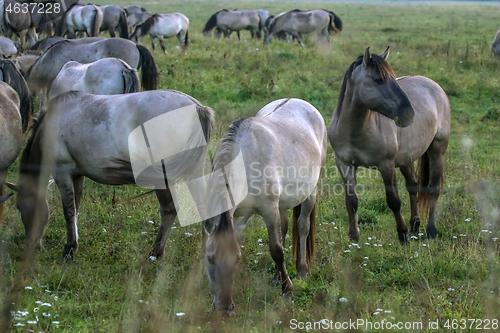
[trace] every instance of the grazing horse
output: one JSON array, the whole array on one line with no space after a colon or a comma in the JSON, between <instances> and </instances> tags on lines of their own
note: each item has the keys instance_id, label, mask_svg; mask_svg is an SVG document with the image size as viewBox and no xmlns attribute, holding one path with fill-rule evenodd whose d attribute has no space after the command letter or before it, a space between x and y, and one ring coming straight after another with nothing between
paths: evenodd
<instances>
[{"instance_id":1,"label":"grazing horse","mask_svg":"<svg viewBox=\"0 0 500 333\"><path fill-rule=\"evenodd\" d=\"M395 168L399 168L406 181L406 187L410 195L411 211L411 233L418 233L420 223L417 204L427 210L430 206L427 234L429 238L436 238L435 209L443 176L444 155L447 148L450 132L450 105L446 94L438 84L427 78L419 76L409 76L395 79L393 71L386 61L389 51L389 47L382 55L370 54L369 49L350 65L344 77L338 103L331 120L328 136L335 153L336 162L345 183L346 205L349 217L349 236L355 241L359 240L356 187L356 171L358 167L374 167L381 173L385 186L388 207L393 211L396 220L399 241L405 245L408 241L408 229L400 212L401 202L398 194ZM415 160L419 160L418 178L414 170Z\"/></svg>"},{"instance_id":2,"label":"grazing horse","mask_svg":"<svg viewBox=\"0 0 500 333\"><path fill-rule=\"evenodd\" d=\"M137 26L143 23L152 16L152 14L146 11L144 12L135 12L128 14L127 19L128 28L130 32L130 34L134 31Z\"/></svg>"},{"instance_id":3,"label":"grazing horse","mask_svg":"<svg viewBox=\"0 0 500 333\"><path fill-rule=\"evenodd\" d=\"M135 183L131 162L135 147L145 147L144 135L136 136L137 129L156 121L157 117L164 116L181 108L191 107L193 112L184 112L182 117L174 115L177 121L168 123L162 128L164 137L159 139L173 146L201 148L184 150L185 153L166 158L165 167L169 163L182 165L175 179L191 179L202 178L210 134L213 123L213 111L190 96L176 91L159 90L119 95L94 95L81 92L69 92L52 99L49 103L48 111L40 116L33 129L31 137L22 154L18 188L17 204L25 229L25 241L29 248L35 245L41 245L41 237L49 216L47 198L47 187L51 173L60 191L67 229L67 241L63 253L63 260L71 260L76 252L78 244L77 221L78 212L85 176L100 184L113 185L126 185ZM155 190L160 206L161 223L154 247L154 253L158 257L162 257L169 231L177 214L170 190L164 186ZM202 138L205 144L200 146Z\"/></svg>"},{"instance_id":4,"label":"grazing horse","mask_svg":"<svg viewBox=\"0 0 500 333\"><path fill-rule=\"evenodd\" d=\"M18 38L22 46L24 36L26 38L26 42L28 49L38 41L38 38L36 32L35 25L30 12L21 10L21 4L13 0L2 0L0 3L0 25L3 36L10 38L14 35ZM19 12L16 12L15 8L19 8Z\"/></svg>"},{"instance_id":5,"label":"grazing horse","mask_svg":"<svg viewBox=\"0 0 500 333\"><path fill-rule=\"evenodd\" d=\"M144 47L136 44L131 41L120 38L109 38L92 43L81 44L70 41L62 41L51 46L47 51L43 53L28 71L26 78L32 94L42 91L48 94L51 84L63 66L69 61L73 60L82 63L90 63L100 59L113 57L118 58L126 62L132 68L139 69L142 67L141 85L144 90L152 90L156 89L157 79L157 69L153 58L148 50Z\"/></svg>"},{"instance_id":6,"label":"grazing horse","mask_svg":"<svg viewBox=\"0 0 500 333\"><path fill-rule=\"evenodd\" d=\"M48 99L51 99L64 93L72 90L85 92L98 95L107 95L131 93L139 91L139 80L137 76L137 71L131 67L121 59L113 58L104 58L88 64L84 64L74 61L67 62L60 71L52 84L49 94Z\"/></svg>"},{"instance_id":7,"label":"grazing horse","mask_svg":"<svg viewBox=\"0 0 500 333\"><path fill-rule=\"evenodd\" d=\"M169 38L177 36L183 53L187 53L188 43L188 37L189 21L187 17L180 13L173 13L171 14L155 14L149 18L141 25L137 26L130 39L135 42L140 42L140 38L148 34L149 34L151 39L153 50L155 49L155 39L157 37L164 52L167 53L164 43L164 38Z\"/></svg>"},{"instance_id":8,"label":"grazing horse","mask_svg":"<svg viewBox=\"0 0 500 333\"><path fill-rule=\"evenodd\" d=\"M103 20L99 31L108 31L111 37L115 37L115 30L118 29L121 38L129 39L129 35L127 23L127 15L124 9L118 6L114 5L107 5L99 7L103 13Z\"/></svg>"},{"instance_id":9,"label":"grazing horse","mask_svg":"<svg viewBox=\"0 0 500 333\"><path fill-rule=\"evenodd\" d=\"M256 214L263 216L269 235L269 249L276 266L276 274L272 283L276 286L281 278L283 293L291 292L293 285L287 272L284 260L284 247L288 226L287 210L293 209L293 250L299 277L304 277L309 270L314 249L316 188L320 175L321 168L325 165L327 144L327 133L325 124L321 115L311 104L299 99L288 98L272 102L259 111L255 117L237 120L231 125L218 146L213 157L213 170L207 184L207 217L215 216L204 220L205 263L211 291L214 296L213 306L231 314L234 308L231 293L236 267L241 255L235 234L243 228L251 215ZM240 216L244 217L237 225L233 225L233 219Z\"/></svg>"},{"instance_id":10,"label":"grazing horse","mask_svg":"<svg viewBox=\"0 0 500 333\"><path fill-rule=\"evenodd\" d=\"M22 142L22 135L28 127L31 119L31 102L26 83L21 75L10 61L6 60L0 60L0 91L0 158L0 222L2 221L4 205L2 204L13 194L4 195L4 186L6 179L9 166L15 161L21 150Z\"/></svg>"},{"instance_id":11,"label":"grazing horse","mask_svg":"<svg viewBox=\"0 0 500 333\"><path fill-rule=\"evenodd\" d=\"M316 32L319 37L324 37L330 43L330 32L340 33L342 29L342 22L338 16L331 11L321 10L314 10L305 12L298 10L293 10L275 17L274 18L266 30L264 38L264 44L268 44L277 33L284 32L291 35L303 46L301 35Z\"/></svg>"},{"instance_id":12,"label":"grazing horse","mask_svg":"<svg viewBox=\"0 0 500 333\"><path fill-rule=\"evenodd\" d=\"M245 10L241 11L237 10L231 11L224 9L213 14L207 22L203 30L204 36L211 37L211 29L217 28L218 36L222 31L224 37L228 37L232 31L237 31L239 38L239 30L250 30L251 36L253 38L255 34L259 39L261 37L261 33L263 22L257 12L252 10Z\"/></svg>"},{"instance_id":13,"label":"grazing horse","mask_svg":"<svg viewBox=\"0 0 500 333\"><path fill-rule=\"evenodd\" d=\"M91 37L76 39L66 39L62 37L56 36L52 36L41 40L31 47L30 50L35 51L44 52L53 45L59 42L64 40L68 40L72 42L72 43L83 44L94 43L92 42L100 41L106 39L105 37Z\"/></svg>"},{"instance_id":14,"label":"grazing horse","mask_svg":"<svg viewBox=\"0 0 500 333\"><path fill-rule=\"evenodd\" d=\"M16 55L21 52L22 52L22 48L19 43L15 42L8 38L1 36L0 37L0 56L4 58L8 58Z\"/></svg>"},{"instance_id":15,"label":"grazing horse","mask_svg":"<svg viewBox=\"0 0 500 333\"><path fill-rule=\"evenodd\" d=\"M55 34L57 36L64 37L67 33L68 38L72 39L76 37L75 32L86 32L89 37L97 37L99 33L101 25L103 21L103 13L99 7L95 5L88 5L82 6L75 4L65 12L61 17L57 26Z\"/></svg>"}]
</instances>

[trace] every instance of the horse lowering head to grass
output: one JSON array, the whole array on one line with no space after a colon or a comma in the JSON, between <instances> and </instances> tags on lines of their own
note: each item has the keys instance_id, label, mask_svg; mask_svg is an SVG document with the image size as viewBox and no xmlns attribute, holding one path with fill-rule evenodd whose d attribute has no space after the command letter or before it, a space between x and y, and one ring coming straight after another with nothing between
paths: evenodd
<instances>
[{"instance_id":1,"label":"horse lowering head to grass","mask_svg":"<svg viewBox=\"0 0 500 333\"><path fill-rule=\"evenodd\" d=\"M337 106L333 113L328 133L329 139L335 153L336 163L345 183L346 205L349 218L349 237L355 241L359 241L358 214L358 201L356 193L356 171L358 167L375 168L380 172L385 186L387 203L396 220L399 241L403 244L408 243L408 229L401 213L401 203L398 193L395 168L399 168L406 181L406 187L410 195L411 213L411 233L418 233L420 222L417 204L429 210L427 229L428 238L436 238L435 211L443 176L444 155L447 148L450 132L450 104L444 91L436 82L421 76L407 76L396 79L392 69L386 61L389 53L389 47L382 55L371 54L368 47L364 55L357 58L348 68L344 77ZM418 160L418 173L415 172L413 163Z\"/></svg>"},{"instance_id":2,"label":"horse lowering head to grass","mask_svg":"<svg viewBox=\"0 0 500 333\"><path fill-rule=\"evenodd\" d=\"M224 9L213 14L207 22L203 30L204 36L210 37L212 29L216 28L218 37L222 32L225 38L230 36L231 32L236 31L240 40L239 30L249 30L252 38L255 36L261 39L261 31L264 23L258 13L252 10L245 10L241 11L237 10L231 11Z\"/></svg>"},{"instance_id":3,"label":"horse lowering head to grass","mask_svg":"<svg viewBox=\"0 0 500 333\"><path fill-rule=\"evenodd\" d=\"M310 269L314 250L316 189L321 169L325 165L327 144L326 129L322 116L311 104L299 99L289 98L275 101L262 108L255 117L237 120L231 125L218 146L213 157L213 171L207 184L207 210L208 218L203 221L206 259L205 263L211 291L214 296L213 306L230 315L234 308L231 293L237 265L241 255L239 246L236 239L236 234L243 229L250 215L257 214L263 217L269 234L269 249L276 266L276 272L272 285L279 285L280 279L283 293L291 292L293 285L288 275L284 259L284 245L288 227L288 210L293 208L293 251L299 277L304 277ZM237 225L233 225L233 218L244 217Z\"/></svg>"},{"instance_id":4,"label":"horse lowering head to grass","mask_svg":"<svg viewBox=\"0 0 500 333\"><path fill-rule=\"evenodd\" d=\"M301 35L316 32L319 37L324 37L330 43L330 33L340 33L342 29L342 22L338 16L331 11L323 10L314 10L305 12L297 9L279 15L267 21L264 39L264 44L270 43L274 36L280 33L286 33L291 35L303 46Z\"/></svg>"}]
</instances>

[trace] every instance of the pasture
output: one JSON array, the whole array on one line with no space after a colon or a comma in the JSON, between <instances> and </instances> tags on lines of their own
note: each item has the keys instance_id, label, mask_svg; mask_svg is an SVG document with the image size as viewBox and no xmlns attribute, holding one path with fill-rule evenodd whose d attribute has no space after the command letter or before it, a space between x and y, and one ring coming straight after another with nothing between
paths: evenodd
<instances>
[{"instance_id":1,"label":"pasture","mask_svg":"<svg viewBox=\"0 0 500 333\"><path fill-rule=\"evenodd\" d=\"M5 308L10 301L15 314L9 330L19 332L289 332L291 320L315 322L325 319L340 322L356 321L422 323L422 329L395 330L407 332L430 332L429 321L439 321L440 328L432 332L478 332L477 322L469 329L450 329L443 327L448 320L477 319L500 319L499 207L500 193L500 96L499 81L500 59L492 55L489 46L499 26L500 6L469 3L408 4L374 2L370 3L224 2L173 1L139 2L152 13L183 12L190 20L188 54L182 55L176 38L166 40L167 55L158 47L153 55L160 71L158 89L173 89L189 94L216 112L216 125L213 140L219 139L232 121L245 116L252 116L270 101L288 97L301 98L313 104L322 114L328 126L339 95L340 86L347 67L370 45L373 53L382 53L389 44L392 50L388 60L397 76L418 75L429 77L442 86L451 103L451 137L445 159L445 180L436 215L438 239L429 242L424 235L412 238L408 247L399 246L394 218L386 203L382 180L378 172L360 169L358 173L361 240L355 246L349 239L342 180L336 168L332 149L329 144L326 172L322 176L316 210L316 251L310 275L303 280L297 280L290 248L291 238L287 238L285 259L294 287L291 301L280 295L280 287L270 287L275 265L269 253L267 232L261 218L253 217L238 239L242 254L233 289L235 314L229 318L209 309L212 299L203 267L200 223L182 228L177 222L170 234L162 260L150 260L149 255L159 224L158 202L153 194L128 200L146 190L135 187L117 187L98 185L87 179L79 213L79 250L73 263L59 263L66 236L65 223L58 191L53 183L49 188L50 219L44 238L44 248L37 252L26 271L22 266L24 229L13 199L7 201L4 221L0 228L0 304ZM267 46L243 30L240 43L234 33L229 39L208 39L201 32L210 15L223 8L234 9L266 9L275 14L295 8L308 9L324 8L335 12L343 21L343 34L334 36L330 45L315 46L316 36L305 37L305 46L275 40ZM409 224L409 199L402 176L397 172L404 219ZM9 172L8 181L17 181L18 166L16 162ZM363 328L351 332L381 332L386 330ZM120 6L138 4L133 1L113 1ZM421 232L425 233L426 218L422 216ZM149 37L141 41L151 51ZM10 299L13 287L18 289Z\"/></svg>"}]
</instances>

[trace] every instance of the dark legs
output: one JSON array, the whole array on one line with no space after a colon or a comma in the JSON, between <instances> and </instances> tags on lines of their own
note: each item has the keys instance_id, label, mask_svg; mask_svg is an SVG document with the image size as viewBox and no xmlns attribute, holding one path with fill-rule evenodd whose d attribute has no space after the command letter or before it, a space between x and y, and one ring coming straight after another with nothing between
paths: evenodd
<instances>
[{"instance_id":1,"label":"dark legs","mask_svg":"<svg viewBox=\"0 0 500 333\"><path fill-rule=\"evenodd\" d=\"M280 211L281 235L281 244L284 249L285 243L286 235L288 231L288 217L287 212L285 209L284 211ZM279 281L281 278L280 269L277 265L276 268L276 272L272 282L272 287L278 286Z\"/></svg>"},{"instance_id":2,"label":"dark legs","mask_svg":"<svg viewBox=\"0 0 500 333\"><path fill-rule=\"evenodd\" d=\"M381 173L384 182L386 193L386 198L388 206L392 211L396 220L398 235L399 242L404 245L408 243L408 230L400 211L401 206L401 202L398 193L396 175L395 168L393 163L387 163L387 165L382 165L379 170Z\"/></svg>"},{"instance_id":3,"label":"dark legs","mask_svg":"<svg viewBox=\"0 0 500 333\"><path fill-rule=\"evenodd\" d=\"M429 155L429 182L428 186L429 196L429 218L426 231L428 238L433 239L437 237L437 230L435 224L435 214L436 204L440 194L440 189L443 176L444 162L444 155L449 141L438 141L434 140L427 152Z\"/></svg>"},{"instance_id":4,"label":"dark legs","mask_svg":"<svg viewBox=\"0 0 500 333\"><path fill-rule=\"evenodd\" d=\"M117 37L116 36L114 28L109 28L108 31L110 35L111 38Z\"/></svg>"},{"instance_id":5,"label":"dark legs","mask_svg":"<svg viewBox=\"0 0 500 333\"><path fill-rule=\"evenodd\" d=\"M351 240L357 241L359 240L359 236L358 217L357 213L358 207L358 201L356 193L356 173L357 167L349 165L343 163L337 155L336 158L336 163L344 181L345 189L345 196L346 208L348 212L349 220L349 236Z\"/></svg>"},{"instance_id":6,"label":"dark legs","mask_svg":"<svg viewBox=\"0 0 500 333\"><path fill-rule=\"evenodd\" d=\"M160 258L164 253L165 244L174 221L177 214L170 190L166 189L167 190L156 190L156 193L160 206L161 224L155 242L153 250L151 254L157 256L155 257Z\"/></svg>"},{"instance_id":7,"label":"dark legs","mask_svg":"<svg viewBox=\"0 0 500 333\"><path fill-rule=\"evenodd\" d=\"M312 256L312 252L311 254L306 253L308 252L307 240L311 232L313 232L311 229L312 223L310 218L312 212L314 212L316 197L315 193L312 193L300 206L300 215L298 216L297 223L299 238L300 262L297 263L297 269L298 277L302 278L306 276L310 269L308 261L308 256Z\"/></svg>"},{"instance_id":8,"label":"dark legs","mask_svg":"<svg viewBox=\"0 0 500 333\"><path fill-rule=\"evenodd\" d=\"M412 234L415 235L419 233L420 221L418 210L418 205L417 198L418 188L416 176L414 168L414 164L413 162L405 166L399 168L401 172L405 178L406 187L409 193L410 199L411 212L410 229Z\"/></svg>"}]
</instances>

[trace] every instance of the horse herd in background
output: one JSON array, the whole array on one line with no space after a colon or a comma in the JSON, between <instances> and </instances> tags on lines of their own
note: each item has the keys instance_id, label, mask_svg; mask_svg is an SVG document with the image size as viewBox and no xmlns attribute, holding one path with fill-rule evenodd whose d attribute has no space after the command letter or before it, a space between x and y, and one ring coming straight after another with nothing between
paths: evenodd
<instances>
[{"instance_id":1,"label":"horse herd in background","mask_svg":"<svg viewBox=\"0 0 500 333\"><path fill-rule=\"evenodd\" d=\"M78 248L77 218L85 176L103 185L135 184L129 148L141 146L141 138L129 137L130 133L156 118L189 106L194 109L161 129L187 154L173 155L165 159L165 173L171 164L175 170L175 180L202 180L202 192L197 194L203 208L217 207L218 213L203 220L203 246L207 273L214 298L213 306L231 314L234 308L231 292L237 264L241 255L236 237L253 214L263 216L269 235L269 249L277 267L273 285L281 284L283 293L289 293L293 287L284 262L284 245L288 227L287 210L293 209L293 250L299 277L308 273L314 251L316 190L322 169L325 165L328 139L335 153L335 161L345 184L345 200L349 218L349 237L355 241L359 239L356 187L356 171L358 167L376 167L381 173L385 186L387 204L394 214L400 244L408 244L409 231L402 215L396 180L396 167L403 173L410 196L411 210L410 233L419 233L418 204L428 210L427 237L436 238L435 210L443 178L443 163L450 133L450 107L446 94L436 82L421 76L396 77L388 63L389 48L380 55L370 53L369 48L349 66L342 81L340 95L328 129L321 114L308 102L293 98L274 101L260 110L255 117L237 119L227 130L213 155L212 170L206 185L203 175L214 119L214 111L185 93L168 90L156 90L158 72L152 55L145 47L134 43L147 34L158 39L164 51L163 37L176 35L185 53L187 47L189 20L182 14L150 14L141 6L119 7L75 4L58 17L57 25L39 30L32 22L18 38L28 35L33 53L17 54L19 45L9 44L10 39L0 39L0 47L5 57L18 56L0 60L0 189L0 220L4 202L13 194L4 195L4 185L17 192L17 204L25 229L26 248L30 251L41 244L42 235L49 218L47 187L52 176L60 192L67 226L67 242L63 251L63 260L71 260ZM302 44L302 35L314 32L329 41L330 34L342 31L342 22L334 12L323 10L304 11L294 10L273 16L266 11L237 11L221 10L211 16L202 32L208 37L214 28L216 37L249 29L251 36L260 37L263 30L265 44L275 37L286 39L292 37ZM160 205L161 222L151 255L162 257L167 238L177 213L173 190L167 187L154 190ZM21 151L23 135L33 121L30 138L22 154L17 184L6 182L7 171ZM236 177L235 158L242 155L246 181ZM4 32L12 27L4 9L10 0L0 1ZM241 193L242 185L247 185L248 191L238 203L227 195ZM53 28L57 34L36 42L37 34ZM37 120L31 120L35 96L41 100ZM123 38L100 38L97 33L104 30L112 36L117 29ZM80 32L86 33L88 38L72 39ZM298 172L269 172L265 170L302 170ZM52 25L52 20L40 19L43 24ZM136 74L140 68L142 72L141 81ZM414 169L414 161L418 161L418 170Z\"/></svg>"}]
</instances>

